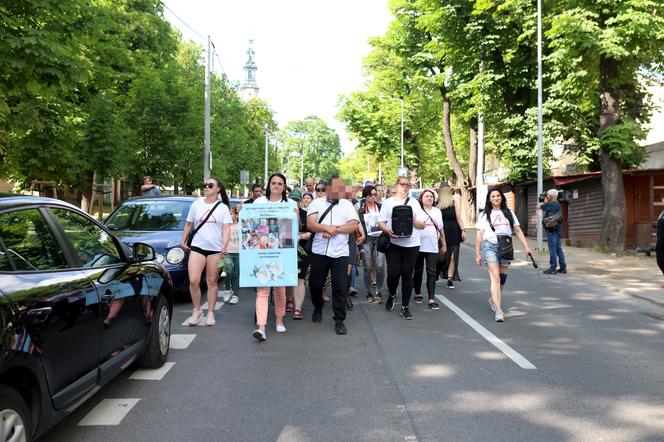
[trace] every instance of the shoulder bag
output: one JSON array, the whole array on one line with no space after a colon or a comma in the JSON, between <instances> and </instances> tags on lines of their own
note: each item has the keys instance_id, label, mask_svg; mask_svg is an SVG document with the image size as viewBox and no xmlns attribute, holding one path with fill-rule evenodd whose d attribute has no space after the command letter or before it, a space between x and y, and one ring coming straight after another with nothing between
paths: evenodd
<instances>
[{"instance_id":1,"label":"shoulder bag","mask_svg":"<svg viewBox=\"0 0 664 442\"><path fill-rule=\"evenodd\" d=\"M207 221L216 209L222 202L220 199L213 207L208 213L207 215L198 226L194 229L190 230L186 240L186 245L190 247L192 243L194 235L198 232Z\"/></svg>"},{"instance_id":2,"label":"shoulder bag","mask_svg":"<svg viewBox=\"0 0 664 442\"><path fill-rule=\"evenodd\" d=\"M388 252L391 243L390 236L386 233L383 232L378 238L377 245L376 244L377 251L384 254ZM408 196L404 202L404 205L408 205L409 198Z\"/></svg>"},{"instance_id":3,"label":"shoulder bag","mask_svg":"<svg viewBox=\"0 0 664 442\"><path fill-rule=\"evenodd\" d=\"M511 235L496 234L498 241L498 250L500 258L506 260L510 261L514 259L513 239ZM491 228L495 234L495 229L490 219L490 214L487 219Z\"/></svg>"},{"instance_id":4,"label":"shoulder bag","mask_svg":"<svg viewBox=\"0 0 664 442\"><path fill-rule=\"evenodd\" d=\"M424 211L432 222L434 227L435 227L441 237L444 238L444 232L440 229L438 227L436 223L432 218L428 212L423 208L422 210ZM438 245L438 261L440 261L443 259L444 253L442 253L441 245L439 240Z\"/></svg>"},{"instance_id":5,"label":"shoulder bag","mask_svg":"<svg viewBox=\"0 0 664 442\"><path fill-rule=\"evenodd\" d=\"M310 238L308 239L303 248L304 250L307 254L311 254L312 252L313 243L315 235L315 232L311 232ZM321 217L318 221L318 223L321 223L327 215L338 202L338 201L333 203L324 211L322 216Z\"/></svg>"}]
</instances>

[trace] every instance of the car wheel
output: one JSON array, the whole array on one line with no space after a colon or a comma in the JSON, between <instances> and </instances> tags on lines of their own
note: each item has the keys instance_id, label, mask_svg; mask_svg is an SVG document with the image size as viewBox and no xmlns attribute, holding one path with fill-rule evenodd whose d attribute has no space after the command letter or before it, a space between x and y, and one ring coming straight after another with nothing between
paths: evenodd
<instances>
[{"instance_id":1,"label":"car wheel","mask_svg":"<svg viewBox=\"0 0 664 442\"><path fill-rule=\"evenodd\" d=\"M166 299L163 295L159 295L155 311L155 315L150 326L149 340L146 347L145 351L138 360L139 367L147 368L157 368L162 366L166 360L168 355L171 331L171 316Z\"/></svg>"},{"instance_id":2,"label":"car wheel","mask_svg":"<svg viewBox=\"0 0 664 442\"><path fill-rule=\"evenodd\" d=\"M30 442L32 431L30 423L30 418L27 406L22 396L14 389L5 385L0 385L0 442Z\"/></svg>"}]
</instances>

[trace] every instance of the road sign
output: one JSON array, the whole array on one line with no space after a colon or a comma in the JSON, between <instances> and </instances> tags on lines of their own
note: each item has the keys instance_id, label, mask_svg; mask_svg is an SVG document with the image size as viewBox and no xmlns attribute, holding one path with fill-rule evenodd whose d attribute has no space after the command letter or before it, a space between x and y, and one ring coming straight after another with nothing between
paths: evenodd
<instances>
[{"instance_id":1,"label":"road sign","mask_svg":"<svg viewBox=\"0 0 664 442\"><path fill-rule=\"evenodd\" d=\"M246 185L249 184L250 179L249 172L248 170L241 170L240 173L240 182L242 185Z\"/></svg>"},{"instance_id":2,"label":"road sign","mask_svg":"<svg viewBox=\"0 0 664 442\"><path fill-rule=\"evenodd\" d=\"M405 167L400 167L398 170L398 176L404 176L408 177L408 169Z\"/></svg>"}]
</instances>

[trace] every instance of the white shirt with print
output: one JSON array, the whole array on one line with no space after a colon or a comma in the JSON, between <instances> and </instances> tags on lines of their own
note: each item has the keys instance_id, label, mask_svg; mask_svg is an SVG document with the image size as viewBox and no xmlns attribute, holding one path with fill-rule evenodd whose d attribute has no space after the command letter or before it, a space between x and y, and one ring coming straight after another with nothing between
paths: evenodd
<instances>
[{"instance_id":1,"label":"white shirt with print","mask_svg":"<svg viewBox=\"0 0 664 442\"><path fill-rule=\"evenodd\" d=\"M331 204L326 197L316 198L309 206L307 216L317 214L317 222L323 225L334 225L338 226L346 224L351 220L355 220L359 222L359 217L352 203L348 200L342 199L328 212L323 221L319 220ZM324 232L316 232L312 246L312 253L327 256L333 258L337 258L345 256L349 256L349 248L348 243L349 234L345 233L340 233L331 238L323 238Z\"/></svg>"},{"instance_id":2,"label":"white shirt with print","mask_svg":"<svg viewBox=\"0 0 664 442\"><path fill-rule=\"evenodd\" d=\"M426 216L425 225L424 229L420 231L420 252L433 253L438 253L439 233L443 228L442 212L436 207L432 207L428 213L429 216ZM427 211L423 209L426 215Z\"/></svg>"},{"instance_id":3,"label":"white shirt with print","mask_svg":"<svg viewBox=\"0 0 664 442\"><path fill-rule=\"evenodd\" d=\"M405 200L401 200L397 201L394 196L384 200L380 212L381 222L382 220L386 224L388 228L392 229L392 211L395 206L404 204ZM407 238L390 238L390 243L403 247L420 247L420 230L413 226L413 228L411 236ZM413 215L414 220L418 220L423 222L429 218L427 216L416 199L409 198L408 205L412 207Z\"/></svg>"},{"instance_id":4,"label":"white shirt with print","mask_svg":"<svg viewBox=\"0 0 664 442\"><path fill-rule=\"evenodd\" d=\"M509 221L501 211L491 210L491 222L495 230L495 234L491 227L484 212L481 214L475 228L483 232L483 240L487 240L490 242L497 244L498 242L497 234L511 236L513 232L510 226ZM514 222L514 226L520 226L519 222L514 212L510 210Z\"/></svg>"},{"instance_id":5,"label":"white shirt with print","mask_svg":"<svg viewBox=\"0 0 664 442\"><path fill-rule=\"evenodd\" d=\"M232 220L229 209L224 203L220 203L201 228L195 234L191 245L207 251L221 252L223 245L223 224L232 224ZM214 206L218 202L214 202L209 204L205 202L205 198L198 198L191 206L186 219L187 222L193 222L192 229L196 229Z\"/></svg>"}]
</instances>

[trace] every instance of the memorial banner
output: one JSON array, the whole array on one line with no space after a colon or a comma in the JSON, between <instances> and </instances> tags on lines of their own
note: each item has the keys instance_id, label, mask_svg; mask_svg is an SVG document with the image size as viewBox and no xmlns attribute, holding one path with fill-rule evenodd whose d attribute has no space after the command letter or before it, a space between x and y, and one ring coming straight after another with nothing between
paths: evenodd
<instances>
[{"instance_id":1,"label":"memorial banner","mask_svg":"<svg viewBox=\"0 0 664 442\"><path fill-rule=\"evenodd\" d=\"M297 286L297 248L298 218L291 203L267 203L265 204L245 204L240 212L240 219L239 223L241 244L239 260L240 268L240 287Z\"/></svg>"}]
</instances>

